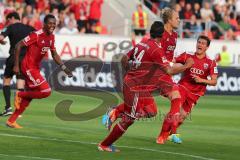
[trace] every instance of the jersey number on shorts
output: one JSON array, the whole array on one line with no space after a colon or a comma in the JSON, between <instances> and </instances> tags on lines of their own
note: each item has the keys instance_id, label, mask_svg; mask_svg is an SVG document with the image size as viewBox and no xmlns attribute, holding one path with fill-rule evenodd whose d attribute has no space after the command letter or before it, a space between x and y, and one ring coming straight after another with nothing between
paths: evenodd
<instances>
[{"instance_id":1,"label":"jersey number on shorts","mask_svg":"<svg viewBox=\"0 0 240 160\"><path fill-rule=\"evenodd\" d=\"M133 64L133 68L137 69L141 64L141 61L145 52L145 50L143 50L140 52L137 51L140 50L136 47L134 51L133 59L134 57Z\"/></svg>"}]
</instances>

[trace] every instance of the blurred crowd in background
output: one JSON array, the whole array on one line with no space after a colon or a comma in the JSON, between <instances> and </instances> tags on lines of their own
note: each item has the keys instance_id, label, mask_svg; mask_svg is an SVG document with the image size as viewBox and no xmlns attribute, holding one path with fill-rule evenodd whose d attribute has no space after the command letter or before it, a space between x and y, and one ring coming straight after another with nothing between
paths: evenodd
<instances>
[{"instance_id":1,"label":"blurred crowd in background","mask_svg":"<svg viewBox=\"0 0 240 160\"><path fill-rule=\"evenodd\" d=\"M240 0L176 0L173 4L173 1L169 0L144 0L144 4L156 14L159 15L161 14L161 10L165 7L172 7L179 12L180 19L182 20L181 27L183 31L182 37L187 38L194 38L203 32L208 35L212 39L238 40L240 40Z\"/></svg>"},{"instance_id":2,"label":"blurred crowd in background","mask_svg":"<svg viewBox=\"0 0 240 160\"><path fill-rule=\"evenodd\" d=\"M28 24L32 26L36 29L40 29L43 24L43 19L45 15L51 13L57 18L58 24L56 29L56 33L68 34L85 33L105 34L106 28L102 26L100 21L101 15L101 7L103 3L103 0L7 0L3 1L0 1L0 29L7 25L5 20L5 16L9 13L13 11L17 11L21 17L21 19L24 24Z\"/></svg>"},{"instance_id":3,"label":"blurred crowd in background","mask_svg":"<svg viewBox=\"0 0 240 160\"><path fill-rule=\"evenodd\" d=\"M103 0L0 0L0 29L3 29L7 24L4 17L11 11L17 11L21 17L22 23L30 25L37 29L41 28L43 24L43 18L46 14L51 13L57 18L58 22L56 33L63 34L89 33L98 34L112 34L101 22ZM203 33L213 39L236 40L240 40L240 0L163 0L138 0L142 3L158 16L160 16L161 12L164 7L171 7L178 11L181 19L181 24L179 28L180 37L187 38L196 38L198 35ZM136 23L136 18L141 21L143 27L147 29L147 15L142 15L142 17L135 13L133 13L132 24L140 25ZM140 30L140 34L145 33ZM143 9L143 14L144 12L144 6Z\"/></svg>"}]
</instances>

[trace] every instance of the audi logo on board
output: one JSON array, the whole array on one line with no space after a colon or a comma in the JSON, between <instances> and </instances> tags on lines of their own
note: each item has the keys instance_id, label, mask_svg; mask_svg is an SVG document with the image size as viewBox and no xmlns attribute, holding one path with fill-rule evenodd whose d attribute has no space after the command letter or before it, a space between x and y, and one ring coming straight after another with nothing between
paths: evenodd
<instances>
[{"instance_id":1,"label":"audi logo on board","mask_svg":"<svg viewBox=\"0 0 240 160\"><path fill-rule=\"evenodd\" d=\"M190 72L194 74L203 75L204 73L204 71L196 68L192 68L191 67Z\"/></svg>"}]
</instances>

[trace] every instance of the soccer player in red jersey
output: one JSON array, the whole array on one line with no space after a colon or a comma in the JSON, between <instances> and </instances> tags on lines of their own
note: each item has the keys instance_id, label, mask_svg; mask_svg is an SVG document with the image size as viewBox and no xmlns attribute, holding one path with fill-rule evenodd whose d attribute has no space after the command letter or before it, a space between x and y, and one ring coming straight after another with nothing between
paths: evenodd
<instances>
[{"instance_id":1,"label":"soccer player in red jersey","mask_svg":"<svg viewBox=\"0 0 240 160\"><path fill-rule=\"evenodd\" d=\"M172 76L168 75L162 76L159 81L160 87L159 85L160 91L160 95L166 97L171 101L171 105L170 110L163 122L164 126L167 126L172 128L172 130L176 130L178 123L177 119L179 119L180 113L180 109L182 104L181 101L181 97L178 86L175 82L173 82ZM168 8L167 8L163 10L162 17L164 24L164 29L165 29L161 43L165 52L165 55L168 61L172 62L174 58L174 51L176 46L177 40L177 32L173 31L178 28L180 21L178 13L172 9ZM164 136L160 134L166 129L162 127L162 129L161 133L157 136L156 143L158 143L162 144L163 139L160 137Z\"/></svg>"},{"instance_id":2,"label":"soccer player in red jersey","mask_svg":"<svg viewBox=\"0 0 240 160\"><path fill-rule=\"evenodd\" d=\"M193 55L185 53L182 54L174 60L178 63L183 63L183 65L188 58L192 58L194 61L194 63L191 68L188 69L183 72L183 76L182 77L178 84L182 102L182 108L180 114L180 118L178 122L178 127L182 124L184 120L191 111L192 109L196 104L199 98L205 94L206 90L206 86L209 85L215 86L217 83L217 76L218 72L217 68L216 63L215 61L208 58L206 54L206 50L207 50L210 44L210 40L208 37L204 36L199 36L197 41L196 50L195 54ZM163 124L163 128L167 128L166 130L162 130L163 139L162 144L165 142L169 134L169 132L174 133L168 138L172 141L176 143L182 143L181 139L177 138L175 135L178 129L174 130L170 130L170 127L165 124ZM210 79L207 78L209 75Z\"/></svg>"},{"instance_id":3,"label":"soccer player in red jersey","mask_svg":"<svg viewBox=\"0 0 240 160\"><path fill-rule=\"evenodd\" d=\"M133 124L135 119L141 118L154 117L157 113L157 108L154 99L147 107L142 103L145 99L152 98L151 93L154 90L158 88L159 78L158 76L153 76L157 70L161 70L162 75L168 74L173 75L181 72L192 66L193 62L191 58L187 59L185 64L179 67L170 67L170 63L166 59L163 52L160 42L164 27L162 22L157 21L152 24L150 31L151 38L145 42L141 42L136 45L132 50L128 52L127 56L123 57L122 62L125 62L123 66L125 66L128 62L128 60L132 60L132 65L125 75L124 80L123 88L124 102L124 109L123 114L119 123L115 125L109 135L98 145L98 149L101 151L115 152L120 151L111 145L123 135L129 126Z\"/></svg>"},{"instance_id":4,"label":"soccer player in red jersey","mask_svg":"<svg viewBox=\"0 0 240 160\"><path fill-rule=\"evenodd\" d=\"M160 42L165 55L168 61L172 62L173 60L174 54L174 50L176 46L177 38L177 34L174 30L178 28L180 21L178 13L172 9L168 8L167 8L163 10L162 17L164 24L164 30L161 41ZM171 102L171 108L168 116L172 119L176 119L175 116L179 116L180 109L181 105L181 99L180 94L178 90L178 86L173 82L172 77L171 75L163 75L159 80L159 82L160 94L166 97L168 97ZM107 114L103 116L103 124L107 126L108 129L110 129L111 125L117 118L121 116L121 112L122 113L124 108L124 104L121 104L107 112ZM165 123L167 123L172 126L170 127L176 128L177 124L177 122L171 121L171 124L166 118ZM144 105L147 106L153 102L153 98L150 98L144 101ZM158 70L155 74L159 76L161 75L161 70L158 74ZM142 42L146 41L146 39L145 38ZM159 140L157 138L157 144Z\"/></svg>"},{"instance_id":5,"label":"soccer player in red jersey","mask_svg":"<svg viewBox=\"0 0 240 160\"><path fill-rule=\"evenodd\" d=\"M21 48L25 46L27 47L27 51L25 56L23 60L22 59L21 70L25 78L28 91L17 91L15 98L15 106L16 108L14 112L11 117L7 120L6 125L13 128L22 128L16 121L19 115L21 115L32 100L33 99L41 99L50 96L51 92L51 88L47 82L40 73L40 64L43 58L48 52L50 50L53 58L56 63L61 66L64 72L70 77L72 77L71 71L64 65L56 51L55 46L55 38L53 32L56 26L56 18L52 15L48 14L44 19L44 25L43 29L33 32L26 37L17 44L15 50L15 60L14 71L17 75L20 69L19 62L19 57Z\"/></svg>"}]
</instances>

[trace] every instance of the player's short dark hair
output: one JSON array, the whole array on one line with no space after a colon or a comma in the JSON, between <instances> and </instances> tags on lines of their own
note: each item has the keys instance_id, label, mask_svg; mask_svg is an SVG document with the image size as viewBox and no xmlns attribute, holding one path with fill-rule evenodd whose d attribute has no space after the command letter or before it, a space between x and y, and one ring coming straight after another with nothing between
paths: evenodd
<instances>
[{"instance_id":1,"label":"player's short dark hair","mask_svg":"<svg viewBox=\"0 0 240 160\"><path fill-rule=\"evenodd\" d=\"M151 38L161 38L164 31L164 24L160 21L155 21L151 26L150 30L150 34Z\"/></svg>"},{"instance_id":2,"label":"player's short dark hair","mask_svg":"<svg viewBox=\"0 0 240 160\"><path fill-rule=\"evenodd\" d=\"M46 24L47 23L49 19L56 19L54 15L50 14L49 14L45 16L44 19L44 24Z\"/></svg>"},{"instance_id":3,"label":"player's short dark hair","mask_svg":"<svg viewBox=\"0 0 240 160\"><path fill-rule=\"evenodd\" d=\"M164 24L165 24L171 19L173 14L175 11L175 10L171 8L167 8L167 7L162 10L162 15L161 16Z\"/></svg>"},{"instance_id":4,"label":"player's short dark hair","mask_svg":"<svg viewBox=\"0 0 240 160\"><path fill-rule=\"evenodd\" d=\"M204 35L200 35L197 40L198 42L199 39L203 39L207 41L207 46L209 46L211 42L211 40L209 39L210 38Z\"/></svg>"},{"instance_id":5,"label":"player's short dark hair","mask_svg":"<svg viewBox=\"0 0 240 160\"><path fill-rule=\"evenodd\" d=\"M19 20L20 20L20 17L18 13L14 11L14 12L9 13L6 17L6 19L10 19L13 18Z\"/></svg>"}]
</instances>

